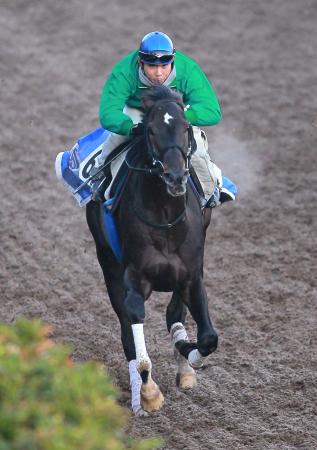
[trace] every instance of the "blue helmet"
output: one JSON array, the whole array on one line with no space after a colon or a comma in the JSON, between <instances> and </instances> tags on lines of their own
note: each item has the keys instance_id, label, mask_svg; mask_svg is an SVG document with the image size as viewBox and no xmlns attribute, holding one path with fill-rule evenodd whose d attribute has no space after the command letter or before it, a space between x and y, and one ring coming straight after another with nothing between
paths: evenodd
<instances>
[{"instance_id":1,"label":"blue helmet","mask_svg":"<svg viewBox=\"0 0 317 450\"><path fill-rule=\"evenodd\" d=\"M147 34L143 38L140 45L139 50L139 55L141 62L146 64L163 65L169 64L174 60L175 50L173 46L172 40L165 34L162 32L156 31Z\"/></svg>"}]
</instances>

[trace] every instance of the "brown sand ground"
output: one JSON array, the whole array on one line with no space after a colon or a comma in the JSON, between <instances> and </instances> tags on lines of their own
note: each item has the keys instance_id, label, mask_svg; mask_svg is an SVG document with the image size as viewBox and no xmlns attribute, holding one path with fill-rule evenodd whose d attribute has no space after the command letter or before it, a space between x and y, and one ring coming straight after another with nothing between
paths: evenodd
<instances>
[{"instance_id":1,"label":"brown sand ground","mask_svg":"<svg viewBox=\"0 0 317 450\"><path fill-rule=\"evenodd\" d=\"M154 295L147 306L147 340L154 367L154 375L165 395L166 403L161 411L144 420L132 418L127 432L136 437L159 436L165 439L165 449L317 449L316 418L316 214L317 58L317 0L214 0L178 1L68 0L2 0L0 7L0 91L1 150L0 171L1 212L0 221L0 264L1 320L10 323L18 316L39 317L55 326L55 337L73 343L75 360L95 359L104 362L122 392L121 404L129 406L129 390L127 369L120 343L118 322L109 305L91 237L86 226L84 212L55 178L54 161L58 152L71 147L78 138L98 126L98 108L100 93L109 70L118 58L138 45L140 36L158 28L173 36L177 47L199 61L217 91L223 109L223 123L208 130L211 152L225 173L236 181L240 189L239 202L216 209L208 232L205 263L205 278L213 320L220 337L219 349L199 375L199 387L188 393L179 392L174 383L175 370L164 320L167 295ZM188 326L191 337L195 335L194 323L189 319Z\"/></svg>"}]
</instances>

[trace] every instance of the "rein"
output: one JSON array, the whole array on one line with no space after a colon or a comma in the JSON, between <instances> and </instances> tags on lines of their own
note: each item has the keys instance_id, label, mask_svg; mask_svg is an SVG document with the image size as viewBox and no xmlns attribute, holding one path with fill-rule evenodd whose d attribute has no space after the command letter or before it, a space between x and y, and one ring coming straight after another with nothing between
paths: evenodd
<instances>
[{"instance_id":1,"label":"rein","mask_svg":"<svg viewBox=\"0 0 317 450\"><path fill-rule=\"evenodd\" d=\"M164 173L164 168L161 162L162 161L153 160L153 166L155 167L149 168L144 168L146 167L141 168L134 166L128 161L128 153L127 153L124 161L130 170L137 172L145 173L151 175L159 175L162 173ZM156 167L154 166L158 164L160 164L160 167Z\"/></svg>"},{"instance_id":2,"label":"rein","mask_svg":"<svg viewBox=\"0 0 317 450\"><path fill-rule=\"evenodd\" d=\"M184 208L180 215L179 215L174 221L163 224L157 224L149 221L140 215L140 214L136 209L134 205L132 205L134 214L135 214L138 219L143 223L153 228L163 230L169 230L180 222L182 221L186 214L187 204L187 197L186 199L186 203Z\"/></svg>"}]
</instances>

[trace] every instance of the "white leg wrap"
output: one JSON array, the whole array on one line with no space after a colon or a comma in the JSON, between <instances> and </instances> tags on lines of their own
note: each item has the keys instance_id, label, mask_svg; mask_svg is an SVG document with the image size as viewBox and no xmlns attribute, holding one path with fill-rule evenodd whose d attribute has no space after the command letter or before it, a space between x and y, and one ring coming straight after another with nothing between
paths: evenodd
<instances>
[{"instance_id":1,"label":"white leg wrap","mask_svg":"<svg viewBox=\"0 0 317 450\"><path fill-rule=\"evenodd\" d=\"M137 368L139 369L141 361L142 362L144 362L148 364L149 368L150 371L151 369L151 362L146 349L144 334L143 329L143 324L133 324L132 327L133 334L136 353Z\"/></svg>"},{"instance_id":2,"label":"white leg wrap","mask_svg":"<svg viewBox=\"0 0 317 450\"><path fill-rule=\"evenodd\" d=\"M172 324L170 332L172 341L172 345L174 350L174 356L176 360L178 368L177 371L182 374L187 373L194 373L193 368L189 364L186 358L180 354L178 350L176 349L175 345L178 341L183 340L188 341L189 339L185 328L183 324L179 322Z\"/></svg>"},{"instance_id":3,"label":"white leg wrap","mask_svg":"<svg viewBox=\"0 0 317 450\"><path fill-rule=\"evenodd\" d=\"M184 326L181 322L176 322L178 323L174 323L171 327L170 333L171 335L172 343L173 347L178 341L183 340L188 341L188 336L186 330Z\"/></svg>"},{"instance_id":4,"label":"white leg wrap","mask_svg":"<svg viewBox=\"0 0 317 450\"><path fill-rule=\"evenodd\" d=\"M188 361L191 367L192 367L195 369L201 368L203 365L204 361L206 358L207 357L203 357L197 349L195 349L190 352L188 356Z\"/></svg>"},{"instance_id":5,"label":"white leg wrap","mask_svg":"<svg viewBox=\"0 0 317 450\"><path fill-rule=\"evenodd\" d=\"M137 364L136 360L131 360L129 363L130 384L131 388L131 404L133 412L136 414L140 411L141 407L140 398L140 392L142 381L139 373L137 369Z\"/></svg>"}]
</instances>

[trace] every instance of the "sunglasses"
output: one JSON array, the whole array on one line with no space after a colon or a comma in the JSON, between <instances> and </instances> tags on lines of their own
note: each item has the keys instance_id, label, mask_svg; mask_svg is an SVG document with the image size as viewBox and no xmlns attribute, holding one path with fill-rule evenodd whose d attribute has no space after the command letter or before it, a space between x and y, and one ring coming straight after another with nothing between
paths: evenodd
<instances>
[{"instance_id":1,"label":"sunglasses","mask_svg":"<svg viewBox=\"0 0 317 450\"><path fill-rule=\"evenodd\" d=\"M147 64L162 64L162 65L166 64L171 63L174 57L174 54L165 54L161 55L142 53L144 52L139 52L139 55L142 61L143 62Z\"/></svg>"}]
</instances>

